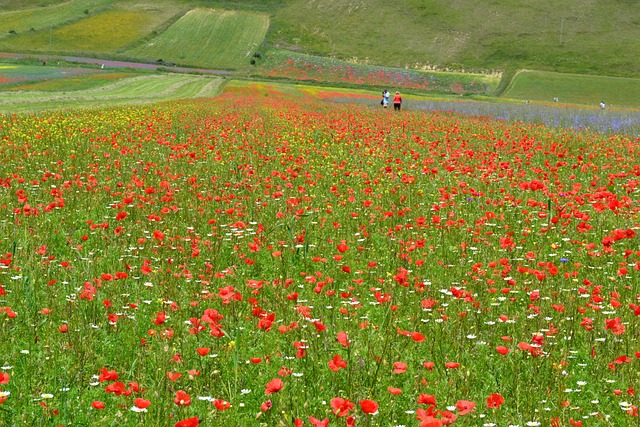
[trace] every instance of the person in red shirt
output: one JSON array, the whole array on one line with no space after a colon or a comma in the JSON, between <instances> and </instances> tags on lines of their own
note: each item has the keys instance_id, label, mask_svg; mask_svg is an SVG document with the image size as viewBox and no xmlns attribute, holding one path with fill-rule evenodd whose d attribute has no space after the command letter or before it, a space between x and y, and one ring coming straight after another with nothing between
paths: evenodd
<instances>
[{"instance_id":1,"label":"person in red shirt","mask_svg":"<svg viewBox=\"0 0 640 427\"><path fill-rule=\"evenodd\" d=\"M399 92L397 90L394 97L394 110L400 111L402 102L402 98Z\"/></svg>"}]
</instances>

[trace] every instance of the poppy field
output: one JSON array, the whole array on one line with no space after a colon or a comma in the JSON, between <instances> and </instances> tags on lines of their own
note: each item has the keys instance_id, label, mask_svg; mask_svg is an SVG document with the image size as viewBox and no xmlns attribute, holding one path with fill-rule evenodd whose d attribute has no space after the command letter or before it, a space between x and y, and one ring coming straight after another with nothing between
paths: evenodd
<instances>
[{"instance_id":1,"label":"poppy field","mask_svg":"<svg viewBox=\"0 0 640 427\"><path fill-rule=\"evenodd\" d=\"M339 60L295 53L280 50L270 52L258 60L258 68L255 74L275 78L283 78L298 81L308 81L338 84L362 85L395 88L417 89L423 91L462 95L467 94L483 95L488 94L499 84L500 76L496 74L452 73L437 71L422 71L408 68L386 67L377 65L357 64Z\"/></svg>"},{"instance_id":2,"label":"poppy field","mask_svg":"<svg viewBox=\"0 0 640 427\"><path fill-rule=\"evenodd\" d=\"M296 94L247 83L246 87L230 86L217 98L84 111L0 116L0 234L0 424L58 426L446 426L603 426L639 425L640 304L638 228L639 138L620 135L605 135L442 112L381 110L362 105L328 102L317 96Z\"/></svg>"}]
</instances>

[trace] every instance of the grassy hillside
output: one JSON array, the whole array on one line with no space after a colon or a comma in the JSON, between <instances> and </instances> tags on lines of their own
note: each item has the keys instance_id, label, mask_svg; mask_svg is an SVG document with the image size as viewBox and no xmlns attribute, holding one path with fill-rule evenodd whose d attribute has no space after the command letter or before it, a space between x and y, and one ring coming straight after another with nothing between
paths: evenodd
<instances>
[{"instance_id":1,"label":"grassy hillside","mask_svg":"<svg viewBox=\"0 0 640 427\"><path fill-rule=\"evenodd\" d=\"M197 8L190 11L158 36L133 49L126 52L128 56L145 61L154 60L161 58L166 61L188 66L201 67L235 68L248 65L251 56L262 43L269 26L269 17L265 14Z\"/></svg>"},{"instance_id":2,"label":"grassy hillside","mask_svg":"<svg viewBox=\"0 0 640 427\"><path fill-rule=\"evenodd\" d=\"M524 0L517 2L509 0L372 0L140 0L135 3L123 0L73 0L63 3L58 0L30 2L32 9L25 9L25 3L14 0L0 0L2 10L21 9L16 15L0 14L0 38L6 40L11 30L22 38L11 38L22 49L41 49L48 41L50 26L55 37L70 20L90 19L97 9L151 6L156 8L143 31L131 25L122 28L130 40L138 38L139 53L146 48L153 58L159 53L146 43L153 35L148 33L157 20L169 19L158 11L173 8L189 9L199 7L233 10L269 12L271 21L262 50L276 47L340 59L354 59L379 65L401 67L426 65L458 69L493 70L524 68L606 75L635 76L640 70L640 61L637 56L640 46L640 11L635 0ZM123 43L95 43L94 48L104 52L119 49ZM75 35L82 37L91 34L87 24L77 24ZM161 45L178 50L168 33L158 40ZM198 56L190 51L201 47L197 45L185 45L182 55L186 58ZM155 29L160 32L173 21L168 20ZM257 40L264 27L259 25L255 29ZM11 49L11 43L2 43L1 49ZM206 37L205 29L191 29Z\"/></svg>"},{"instance_id":3,"label":"grassy hillside","mask_svg":"<svg viewBox=\"0 0 640 427\"><path fill-rule=\"evenodd\" d=\"M323 55L335 55L342 58L357 58L394 66L425 64L480 69L520 68L524 67L602 74L634 74L640 70L637 53L640 49L640 9L634 0L589 0L577 2L572 0L527 0L516 2L509 0L408 0L390 2L383 0L354 1L316 0L294 0L276 14L270 39L275 43Z\"/></svg>"}]
</instances>

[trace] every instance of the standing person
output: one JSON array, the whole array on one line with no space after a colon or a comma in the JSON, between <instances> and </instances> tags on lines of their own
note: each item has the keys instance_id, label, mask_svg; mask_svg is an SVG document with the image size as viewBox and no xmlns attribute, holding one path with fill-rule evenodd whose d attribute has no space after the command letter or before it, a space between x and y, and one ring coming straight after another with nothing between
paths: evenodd
<instances>
[{"instance_id":1,"label":"standing person","mask_svg":"<svg viewBox=\"0 0 640 427\"><path fill-rule=\"evenodd\" d=\"M396 93L394 97L394 110L400 111L402 102L402 98L398 90Z\"/></svg>"},{"instance_id":2,"label":"standing person","mask_svg":"<svg viewBox=\"0 0 640 427\"><path fill-rule=\"evenodd\" d=\"M390 100L390 94L388 90L386 88L383 92L383 104L384 108L387 108Z\"/></svg>"}]
</instances>

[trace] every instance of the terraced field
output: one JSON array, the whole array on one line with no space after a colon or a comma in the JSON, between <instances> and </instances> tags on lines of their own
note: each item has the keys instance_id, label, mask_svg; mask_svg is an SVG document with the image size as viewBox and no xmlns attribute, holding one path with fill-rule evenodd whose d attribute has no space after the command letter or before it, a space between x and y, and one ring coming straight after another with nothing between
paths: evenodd
<instances>
[{"instance_id":1,"label":"terraced field","mask_svg":"<svg viewBox=\"0 0 640 427\"><path fill-rule=\"evenodd\" d=\"M35 31L46 30L47 34L52 26L58 27L60 25L86 17L85 11L90 12L94 12L102 9L112 4L113 0L73 0L56 5L47 7L40 7L14 11L0 12L0 42L3 49L7 46L10 47L16 36L26 33L32 36Z\"/></svg>"},{"instance_id":2,"label":"terraced field","mask_svg":"<svg viewBox=\"0 0 640 427\"><path fill-rule=\"evenodd\" d=\"M232 69L248 65L252 55L263 42L265 36L269 26L269 17L265 14L236 11L228 11L198 8L191 10L175 23L157 37L146 43L126 52L128 56L144 61L161 59L187 66L210 68L223 68Z\"/></svg>"},{"instance_id":3,"label":"terraced field","mask_svg":"<svg viewBox=\"0 0 640 427\"><path fill-rule=\"evenodd\" d=\"M38 26L34 27L34 31L21 31L4 38L0 39L0 50L11 51L70 52L113 53L129 46L142 38L149 36L153 31L159 28L176 14L180 12L180 8L175 6L134 5L129 7L121 7L105 10L96 13L85 14L67 6L66 15L62 16L56 21L37 22ZM26 11L13 13L20 16L25 15L18 22L29 22L25 17L33 15L42 21L44 14L36 8ZM78 18L72 22L63 23L65 17L69 19ZM25 28L31 24L20 24L21 28Z\"/></svg>"}]
</instances>

